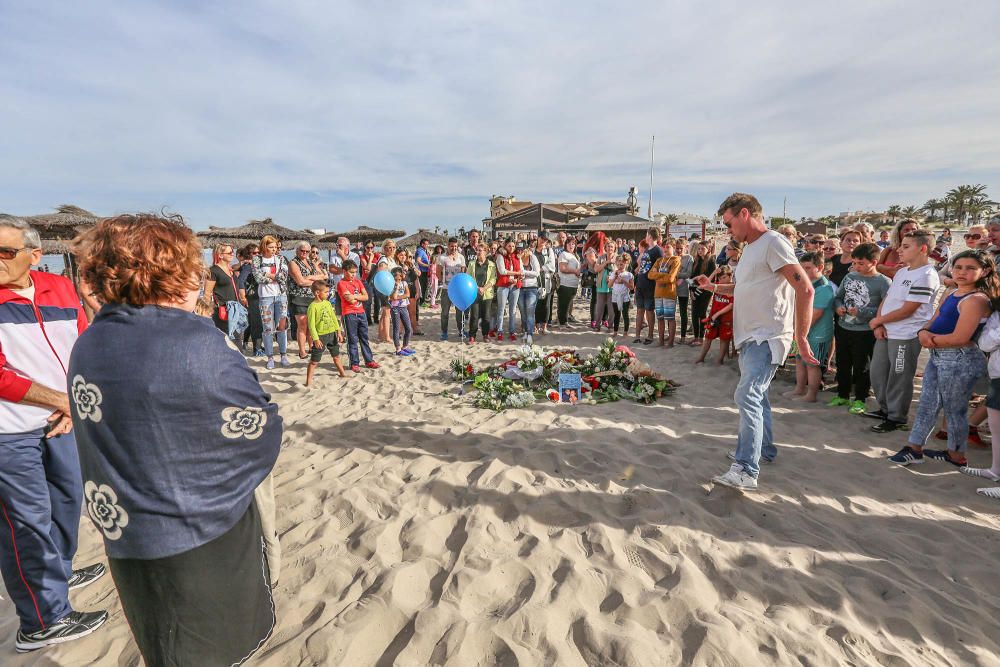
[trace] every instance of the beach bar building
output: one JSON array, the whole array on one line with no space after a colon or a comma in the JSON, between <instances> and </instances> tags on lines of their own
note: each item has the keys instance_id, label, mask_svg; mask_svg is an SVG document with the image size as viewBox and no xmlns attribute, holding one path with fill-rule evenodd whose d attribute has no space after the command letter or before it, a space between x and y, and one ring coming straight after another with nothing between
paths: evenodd
<instances>
[{"instance_id":1,"label":"beach bar building","mask_svg":"<svg viewBox=\"0 0 1000 667\"><path fill-rule=\"evenodd\" d=\"M627 204L615 202L609 202L596 207L597 215L586 218L584 230L587 234L598 231L603 231L608 237L621 238L638 241L645 237L646 233L650 226L656 224L648 219L629 213L629 208Z\"/></svg>"}]
</instances>

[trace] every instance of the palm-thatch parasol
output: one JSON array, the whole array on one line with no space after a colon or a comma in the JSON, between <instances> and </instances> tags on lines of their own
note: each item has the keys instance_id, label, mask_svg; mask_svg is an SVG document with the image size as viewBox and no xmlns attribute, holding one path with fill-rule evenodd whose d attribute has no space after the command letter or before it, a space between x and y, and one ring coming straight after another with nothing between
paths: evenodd
<instances>
[{"instance_id":1,"label":"palm-thatch parasol","mask_svg":"<svg viewBox=\"0 0 1000 667\"><path fill-rule=\"evenodd\" d=\"M431 246L438 245L446 245L449 237L445 235L439 234L429 230L421 228L416 233L405 237L397 241L398 247L416 247L419 243L421 239L425 238L429 240Z\"/></svg>"},{"instance_id":2,"label":"palm-thatch parasol","mask_svg":"<svg viewBox=\"0 0 1000 667\"><path fill-rule=\"evenodd\" d=\"M73 238L84 228L95 225L101 218L95 214L73 205L64 204L57 207L55 213L30 216L24 218L30 225L36 229L44 240L68 240Z\"/></svg>"},{"instance_id":3,"label":"palm-thatch parasol","mask_svg":"<svg viewBox=\"0 0 1000 667\"><path fill-rule=\"evenodd\" d=\"M362 225L356 229L344 232L332 232L319 237L317 240L320 244L326 243L335 242L338 237L347 237L352 243L372 241L378 242L403 236L405 232L401 230L388 230L378 229Z\"/></svg>"},{"instance_id":4,"label":"palm-thatch parasol","mask_svg":"<svg viewBox=\"0 0 1000 667\"><path fill-rule=\"evenodd\" d=\"M273 236L280 241L315 241L315 235L307 231L290 229L273 223L272 218L266 218L262 220L251 220L248 224L233 228L211 227L205 231L197 232L197 236L207 245L225 243L237 245L241 242L255 241L259 243L263 237L268 235Z\"/></svg>"}]
</instances>

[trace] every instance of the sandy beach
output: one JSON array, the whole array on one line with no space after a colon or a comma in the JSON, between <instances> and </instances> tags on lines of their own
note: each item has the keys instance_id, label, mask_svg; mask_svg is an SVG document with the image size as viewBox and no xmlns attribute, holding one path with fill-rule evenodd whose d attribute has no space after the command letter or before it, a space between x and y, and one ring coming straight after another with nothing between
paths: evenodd
<instances>
[{"instance_id":1,"label":"sandy beach","mask_svg":"<svg viewBox=\"0 0 1000 667\"><path fill-rule=\"evenodd\" d=\"M776 380L771 393L780 458L761 472L761 491L745 495L707 483L729 465L724 454L734 446L737 412L731 399L737 378L736 364L694 366L695 348L636 346L640 359L685 386L650 407L628 402L570 407L547 404L497 414L472 407L469 399L440 396L458 384L449 378L448 363L457 354L481 364L506 360L513 345L441 343L432 335L415 339L416 357L391 357L389 344L373 346L383 369L341 381L325 362L311 391L304 388L304 362L267 373L260 358L250 360L285 416L285 438L275 477L283 566L275 596L280 624L255 665L449 665L1000 665L1000 587L996 575L1000 522L996 503L975 495L976 481L939 462L904 470L883 460L906 439L902 433L879 436L867 431L872 422L841 410L781 398L788 381ZM0 603L0 665L130 666L141 664L109 576L70 597L78 609L109 608L112 618L98 633L81 641L22 656L13 653L17 619L6 595ZM568 332L535 338L538 345L591 351L605 338L579 325ZM82 523L78 565L104 558L99 535L88 520ZM988 452L970 451L971 465L988 465ZM424 331L437 332L436 315L421 315Z\"/></svg>"}]
</instances>

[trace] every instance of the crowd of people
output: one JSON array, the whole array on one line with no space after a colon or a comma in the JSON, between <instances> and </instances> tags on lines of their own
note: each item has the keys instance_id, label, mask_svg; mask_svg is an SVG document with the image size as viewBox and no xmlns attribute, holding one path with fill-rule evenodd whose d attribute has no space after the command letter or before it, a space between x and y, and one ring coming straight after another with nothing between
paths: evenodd
<instances>
[{"instance_id":1,"label":"crowd of people","mask_svg":"<svg viewBox=\"0 0 1000 667\"><path fill-rule=\"evenodd\" d=\"M276 622L271 592L280 568L271 473L281 445L283 419L244 357L262 356L265 369L290 365L288 339L295 341L309 386L327 353L340 376L379 368L368 332L403 358L417 353L411 342L432 315L444 343L453 329L449 285L460 273L472 277L478 293L473 304L453 316L459 342L533 343L535 337L566 330L604 332L647 347L698 346L697 364L718 346L718 364L735 355L741 374L734 398L740 415L730 468L713 481L743 490L756 489L761 463L777 459L768 389L779 367L795 367L791 399L815 403L833 375L836 395L827 406L876 421L870 431L885 435L907 427L920 354L928 350L920 399L904 445L888 459L905 467L934 460L981 480L1000 483L1000 446L988 468L970 468L964 452L983 443L976 428L985 420L1000 434L1000 281L996 273L1000 219L965 231L965 250L905 219L876 239L868 224L842 230L835 238L766 228L759 200L736 192L718 209L729 239L666 239L655 225L639 240L540 232L485 242L477 232L433 248L425 238L413 249L341 238L325 263L317 247L301 241L289 260L274 236L239 248L219 243L206 270L197 238L180 219L131 214L103 220L74 241L80 263L79 290L64 277L33 270L42 257L38 233L20 218L0 216L0 507L6 528L0 531L0 571L21 620L14 647L24 652L88 635L108 620L106 611L74 611L67 591L93 583L106 573L102 564L72 569L81 505L104 538L109 565L128 622L146 664L239 664L265 644ZM133 373L121 359L140 361L156 373ZM100 308L89 323L81 299ZM978 491L1000 500L1000 485ZM947 442L943 450L927 446L932 437Z\"/></svg>"}]
</instances>

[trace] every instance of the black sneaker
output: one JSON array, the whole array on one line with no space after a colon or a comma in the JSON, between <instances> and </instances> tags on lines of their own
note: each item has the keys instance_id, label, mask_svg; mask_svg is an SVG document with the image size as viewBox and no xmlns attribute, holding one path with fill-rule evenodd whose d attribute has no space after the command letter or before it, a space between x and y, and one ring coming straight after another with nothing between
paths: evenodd
<instances>
[{"instance_id":1,"label":"black sneaker","mask_svg":"<svg viewBox=\"0 0 1000 667\"><path fill-rule=\"evenodd\" d=\"M968 464L967 460L963 458L962 460L956 461L949 457L947 450L928 449L924 449L923 454L929 459L942 461L958 467L966 467Z\"/></svg>"},{"instance_id":2,"label":"black sneaker","mask_svg":"<svg viewBox=\"0 0 1000 667\"><path fill-rule=\"evenodd\" d=\"M878 424L871 427L870 430L876 433L886 433L893 432L905 425L888 419L885 419Z\"/></svg>"},{"instance_id":3,"label":"black sneaker","mask_svg":"<svg viewBox=\"0 0 1000 667\"><path fill-rule=\"evenodd\" d=\"M108 615L107 611L85 612L74 611L56 622L41 630L30 633L17 632L15 643L15 650L20 653L32 651L56 644L72 641L91 634L107 621Z\"/></svg>"},{"instance_id":4,"label":"black sneaker","mask_svg":"<svg viewBox=\"0 0 1000 667\"><path fill-rule=\"evenodd\" d=\"M887 460L905 466L920 464L924 463L925 461L923 453L918 452L911 447L907 445L894 455Z\"/></svg>"},{"instance_id":5,"label":"black sneaker","mask_svg":"<svg viewBox=\"0 0 1000 667\"><path fill-rule=\"evenodd\" d=\"M84 587L94 582L103 577L106 572L105 566L99 562L74 571L68 582L68 588L72 590Z\"/></svg>"},{"instance_id":6,"label":"black sneaker","mask_svg":"<svg viewBox=\"0 0 1000 667\"><path fill-rule=\"evenodd\" d=\"M861 414L865 417L876 419L883 421L888 421L888 414L879 409L874 411L867 411Z\"/></svg>"}]
</instances>

